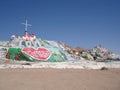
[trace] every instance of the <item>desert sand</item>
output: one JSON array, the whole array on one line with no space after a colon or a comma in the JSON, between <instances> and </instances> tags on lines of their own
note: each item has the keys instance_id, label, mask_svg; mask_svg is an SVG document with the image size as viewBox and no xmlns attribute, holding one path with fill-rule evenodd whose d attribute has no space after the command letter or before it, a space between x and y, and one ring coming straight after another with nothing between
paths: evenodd
<instances>
[{"instance_id":1,"label":"desert sand","mask_svg":"<svg viewBox=\"0 0 120 90\"><path fill-rule=\"evenodd\" d=\"M78 69L0 69L0 90L120 90L120 69L116 69L100 70L88 70L82 69L84 70Z\"/></svg>"}]
</instances>

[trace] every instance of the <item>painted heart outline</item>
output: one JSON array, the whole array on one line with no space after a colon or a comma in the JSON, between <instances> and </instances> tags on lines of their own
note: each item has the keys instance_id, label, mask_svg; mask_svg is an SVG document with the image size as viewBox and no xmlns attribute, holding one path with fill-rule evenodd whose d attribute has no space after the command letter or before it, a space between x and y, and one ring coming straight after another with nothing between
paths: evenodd
<instances>
[{"instance_id":1,"label":"painted heart outline","mask_svg":"<svg viewBox=\"0 0 120 90\"><path fill-rule=\"evenodd\" d=\"M50 58L51 54L51 52L47 49L43 47L40 47L36 49L32 47L26 47L22 49L22 52L33 58L37 60L41 60L46 61Z\"/></svg>"}]
</instances>

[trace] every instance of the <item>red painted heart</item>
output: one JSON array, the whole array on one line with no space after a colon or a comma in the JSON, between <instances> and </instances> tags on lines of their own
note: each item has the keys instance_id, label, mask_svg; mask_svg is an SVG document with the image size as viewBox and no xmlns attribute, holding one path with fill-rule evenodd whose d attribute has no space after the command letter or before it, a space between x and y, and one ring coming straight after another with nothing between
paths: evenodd
<instances>
[{"instance_id":1,"label":"red painted heart","mask_svg":"<svg viewBox=\"0 0 120 90\"><path fill-rule=\"evenodd\" d=\"M36 50L35 48L29 47L25 47L27 48L23 48L22 51L22 52L35 59L39 60L43 60L44 61L48 60L51 55L51 52L45 48L44 47L40 47Z\"/></svg>"}]
</instances>

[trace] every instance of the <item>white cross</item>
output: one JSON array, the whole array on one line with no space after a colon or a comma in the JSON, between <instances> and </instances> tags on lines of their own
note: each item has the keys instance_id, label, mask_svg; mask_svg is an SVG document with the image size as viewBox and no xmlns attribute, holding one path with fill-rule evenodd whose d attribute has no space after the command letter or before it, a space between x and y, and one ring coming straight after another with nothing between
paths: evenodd
<instances>
[{"instance_id":1,"label":"white cross","mask_svg":"<svg viewBox=\"0 0 120 90\"><path fill-rule=\"evenodd\" d=\"M29 24L28 23L26 19L26 22L21 24L25 25L25 31L27 31L28 26L33 26Z\"/></svg>"}]
</instances>

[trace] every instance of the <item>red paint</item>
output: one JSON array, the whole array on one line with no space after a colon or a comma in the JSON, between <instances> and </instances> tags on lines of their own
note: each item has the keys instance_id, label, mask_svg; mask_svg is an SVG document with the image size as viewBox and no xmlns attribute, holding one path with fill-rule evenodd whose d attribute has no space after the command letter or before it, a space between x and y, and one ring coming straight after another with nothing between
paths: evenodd
<instances>
[{"instance_id":1,"label":"red paint","mask_svg":"<svg viewBox=\"0 0 120 90\"><path fill-rule=\"evenodd\" d=\"M25 47L27 48L23 48L22 51L24 53L30 56L35 59L40 60L47 61L51 55L50 51L43 47L40 47L37 49L30 47Z\"/></svg>"}]
</instances>

